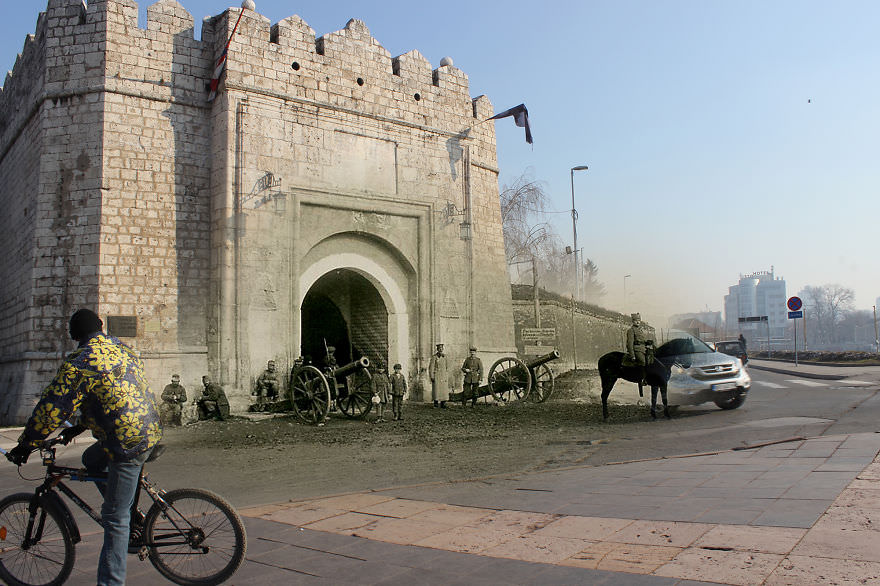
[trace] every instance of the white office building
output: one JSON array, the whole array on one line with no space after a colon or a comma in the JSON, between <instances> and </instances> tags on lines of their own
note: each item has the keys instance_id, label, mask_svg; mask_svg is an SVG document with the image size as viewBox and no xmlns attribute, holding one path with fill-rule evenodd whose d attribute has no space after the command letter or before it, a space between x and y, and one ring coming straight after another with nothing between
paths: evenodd
<instances>
[{"instance_id":1,"label":"white office building","mask_svg":"<svg viewBox=\"0 0 880 586\"><path fill-rule=\"evenodd\" d=\"M774 275L773 266L770 271L762 271L740 276L738 284L729 287L729 292L724 299L725 327L729 333L742 333L749 342L749 347L765 346L768 339L777 340L784 338L788 323L786 301L786 287L785 280Z\"/></svg>"}]
</instances>

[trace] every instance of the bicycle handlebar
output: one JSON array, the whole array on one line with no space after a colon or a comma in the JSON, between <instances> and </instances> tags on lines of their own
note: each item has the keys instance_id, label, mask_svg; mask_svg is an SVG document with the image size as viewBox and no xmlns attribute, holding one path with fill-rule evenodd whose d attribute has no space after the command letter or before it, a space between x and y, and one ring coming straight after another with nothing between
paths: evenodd
<instances>
[{"instance_id":1,"label":"bicycle handlebar","mask_svg":"<svg viewBox=\"0 0 880 586\"><path fill-rule=\"evenodd\" d=\"M56 445L63 443L63 438L60 434L53 438L41 440L39 443L34 446L32 451L37 451L37 450L50 448ZM71 428L75 426L66 420L62 423L62 427L67 428ZM0 447L0 455L6 456L9 451Z\"/></svg>"}]
</instances>

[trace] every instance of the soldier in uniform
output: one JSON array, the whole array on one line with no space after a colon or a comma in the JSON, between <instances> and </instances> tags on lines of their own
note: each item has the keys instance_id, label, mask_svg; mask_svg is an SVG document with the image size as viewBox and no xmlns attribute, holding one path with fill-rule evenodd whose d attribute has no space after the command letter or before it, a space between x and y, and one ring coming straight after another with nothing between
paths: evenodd
<instances>
[{"instance_id":1,"label":"soldier in uniform","mask_svg":"<svg viewBox=\"0 0 880 586\"><path fill-rule=\"evenodd\" d=\"M434 407L446 408L446 402L449 397L448 370L448 361L444 351L444 344L439 342L436 346L436 351L430 359L428 372L432 385L432 396Z\"/></svg>"},{"instance_id":2,"label":"soldier in uniform","mask_svg":"<svg viewBox=\"0 0 880 586\"><path fill-rule=\"evenodd\" d=\"M335 346L326 346L325 367L325 371L328 372L337 368L337 361L335 355Z\"/></svg>"},{"instance_id":3,"label":"soldier in uniform","mask_svg":"<svg viewBox=\"0 0 880 586\"><path fill-rule=\"evenodd\" d=\"M632 325L627 331L626 338L626 360L625 365L639 367L641 371L641 385L646 385L645 377L646 373L647 357L648 346L653 347L653 340L650 340L648 334L641 324L640 313L631 313ZM653 359L653 353L651 357Z\"/></svg>"},{"instance_id":4,"label":"soldier in uniform","mask_svg":"<svg viewBox=\"0 0 880 586\"><path fill-rule=\"evenodd\" d=\"M388 397L391 391L391 381L385 370L384 365L382 363L377 364L376 373L371 379L371 384L373 396L379 400L374 402L378 409L376 423L380 423L385 422L384 414L385 408L388 402Z\"/></svg>"},{"instance_id":5,"label":"soldier in uniform","mask_svg":"<svg viewBox=\"0 0 880 586\"><path fill-rule=\"evenodd\" d=\"M161 395L160 417L163 425L174 426L182 426L182 405L186 403L187 397L185 389L179 382L180 378L178 374L173 374L171 378L171 383L165 386Z\"/></svg>"},{"instance_id":6,"label":"soldier in uniform","mask_svg":"<svg viewBox=\"0 0 880 586\"><path fill-rule=\"evenodd\" d=\"M407 386L406 379L402 372L402 365L398 363L394 365L394 371L390 376L393 415L395 420L402 420L402 403L407 390Z\"/></svg>"},{"instance_id":7,"label":"soldier in uniform","mask_svg":"<svg viewBox=\"0 0 880 586\"><path fill-rule=\"evenodd\" d=\"M269 403L274 403L277 399L279 393L280 385L275 360L269 360L265 371L257 379L255 388L252 394L256 396L256 403L253 410L262 411L267 409Z\"/></svg>"},{"instance_id":8,"label":"soldier in uniform","mask_svg":"<svg viewBox=\"0 0 880 586\"><path fill-rule=\"evenodd\" d=\"M222 387L212 382L209 376L206 375L201 378L204 386L202 395L197 401L197 405L199 420L203 420L211 418L215 418L223 421L229 417L230 411L228 400Z\"/></svg>"},{"instance_id":9,"label":"soldier in uniform","mask_svg":"<svg viewBox=\"0 0 880 586\"><path fill-rule=\"evenodd\" d=\"M471 398L471 406L474 407L477 402L477 393L483 374L483 366L480 358L476 356L477 349L474 345L469 348L469 355L464 361L461 367L462 374L464 372L463 383L463 395L462 402L464 407L467 403L467 398L469 394Z\"/></svg>"}]
</instances>

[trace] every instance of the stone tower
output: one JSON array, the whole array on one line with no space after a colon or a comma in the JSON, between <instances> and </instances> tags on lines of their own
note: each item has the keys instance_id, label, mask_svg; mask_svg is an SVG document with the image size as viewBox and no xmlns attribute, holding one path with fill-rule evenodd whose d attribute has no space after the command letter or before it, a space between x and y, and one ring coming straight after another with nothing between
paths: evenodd
<instances>
[{"instance_id":1,"label":"stone tower","mask_svg":"<svg viewBox=\"0 0 880 586\"><path fill-rule=\"evenodd\" d=\"M514 352L511 304L501 231L494 127L489 99L469 97L467 76L449 63L434 69L417 50L393 58L358 19L321 38L297 15L273 24L255 11L243 10L216 98L209 102L207 88L217 59L243 9L233 8L203 22L201 40L194 39L192 16L175 0L160 0L148 8L146 29L138 28L138 4L126 0L49 0L0 94L0 203L3 207L0 270L0 422L11 423L25 417L71 345L65 327L74 308L95 308L110 331L142 353L152 385L160 390L174 371L194 391L202 374L210 374L226 387L234 410L246 405L253 381L272 358L285 373L301 354L319 361L325 344L336 346L340 363L363 355L392 364L399 361L412 380L424 369L436 342L444 342L453 364L475 343L485 363Z\"/></svg>"}]
</instances>

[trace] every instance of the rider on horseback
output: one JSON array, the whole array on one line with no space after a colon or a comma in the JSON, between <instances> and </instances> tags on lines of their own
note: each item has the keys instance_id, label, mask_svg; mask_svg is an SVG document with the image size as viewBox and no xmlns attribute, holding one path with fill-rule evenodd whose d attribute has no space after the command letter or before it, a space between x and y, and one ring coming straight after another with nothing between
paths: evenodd
<instances>
[{"instance_id":1,"label":"rider on horseback","mask_svg":"<svg viewBox=\"0 0 880 586\"><path fill-rule=\"evenodd\" d=\"M650 337L646 329L642 327L639 313L631 313L632 325L627 331L626 338L626 359L623 365L639 367L641 372L641 385L646 387L646 365L653 362L653 341Z\"/></svg>"}]
</instances>

